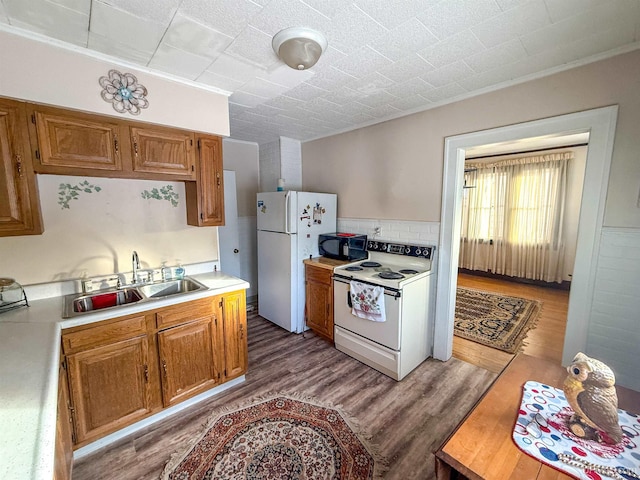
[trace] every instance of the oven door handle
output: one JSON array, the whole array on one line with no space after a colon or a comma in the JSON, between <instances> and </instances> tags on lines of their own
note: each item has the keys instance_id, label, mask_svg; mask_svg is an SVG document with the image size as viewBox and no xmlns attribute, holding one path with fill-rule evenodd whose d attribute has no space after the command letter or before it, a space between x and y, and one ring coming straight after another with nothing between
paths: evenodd
<instances>
[{"instance_id":1,"label":"oven door handle","mask_svg":"<svg viewBox=\"0 0 640 480\"><path fill-rule=\"evenodd\" d=\"M401 292L402 291L387 287L383 287L385 288L384 294L392 297L396 300L401 297ZM352 279L348 277L339 276L334 274L332 278L336 282L343 283L349 286ZM369 282L360 280L355 280L358 282L374 286L381 286L374 283ZM351 308L352 306L351 299L348 297L348 303ZM349 295L350 291L347 291L348 296Z\"/></svg>"},{"instance_id":2,"label":"oven door handle","mask_svg":"<svg viewBox=\"0 0 640 480\"><path fill-rule=\"evenodd\" d=\"M346 292L347 300L347 304L349 308L353 308L352 300L351 297L350 290L347 290Z\"/></svg>"}]
</instances>

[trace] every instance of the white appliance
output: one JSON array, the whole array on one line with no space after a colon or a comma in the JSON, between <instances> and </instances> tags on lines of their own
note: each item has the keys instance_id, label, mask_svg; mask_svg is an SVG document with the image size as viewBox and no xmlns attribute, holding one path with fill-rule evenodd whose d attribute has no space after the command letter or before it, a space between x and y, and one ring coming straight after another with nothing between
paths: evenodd
<instances>
[{"instance_id":1,"label":"white appliance","mask_svg":"<svg viewBox=\"0 0 640 480\"><path fill-rule=\"evenodd\" d=\"M318 234L335 232L337 227L337 194L288 191L278 192L257 193L258 267L258 311L261 316L291 332L300 333L306 329L304 317L305 295L304 264L303 260L318 255Z\"/></svg>"},{"instance_id":2,"label":"white appliance","mask_svg":"<svg viewBox=\"0 0 640 480\"><path fill-rule=\"evenodd\" d=\"M432 256L436 247L369 241L367 248L369 252L369 259L334 268L334 339L336 348L396 380L402 379L433 353L435 277L433 279ZM353 304L351 294L352 282L384 288L384 322L379 322L357 316L353 313Z\"/></svg>"}]
</instances>

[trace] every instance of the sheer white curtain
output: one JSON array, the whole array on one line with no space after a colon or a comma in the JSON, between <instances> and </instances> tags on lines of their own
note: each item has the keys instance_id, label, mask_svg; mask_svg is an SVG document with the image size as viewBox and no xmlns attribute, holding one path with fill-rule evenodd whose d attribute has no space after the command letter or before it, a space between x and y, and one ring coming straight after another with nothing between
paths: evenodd
<instances>
[{"instance_id":1,"label":"sheer white curtain","mask_svg":"<svg viewBox=\"0 0 640 480\"><path fill-rule=\"evenodd\" d=\"M463 198L461 241L459 264L462 268L537 280L561 282L564 257L564 240L563 227L564 219L568 160L574 157L573 151L553 154L512 159L488 164L466 162L465 167L465 194Z\"/></svg>"}]
</instances>

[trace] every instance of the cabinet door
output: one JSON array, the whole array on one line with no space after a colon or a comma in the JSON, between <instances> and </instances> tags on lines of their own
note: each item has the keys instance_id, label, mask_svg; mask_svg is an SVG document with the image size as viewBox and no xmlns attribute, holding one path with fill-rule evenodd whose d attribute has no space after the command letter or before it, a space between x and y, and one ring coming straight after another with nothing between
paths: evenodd
<instances>
[{"instance_id":1,"label":"cabinet door","mask_svg":"<svg viewBox=\"0 0 640 480\"><path fill-rule=\"evenodd\" d=\"M66 371L63 367L62 361L59 370L58 401L57 409L56 438L54 464L54 480L70 480L71 476L73 460L73 440L72 427L70 413L69 390Z\"/></svg>"},{"instance_id":2,"label":"cabinet door","mask_svg":"<svg viewBox=\"0 0 640 480\"><path fill-rule=\"evenodd\" d=\"M190 180L196 178L195 163L194 135L190 132L171 129L136 127L130 127L131 144L133 151L133 171L137 174L161 174L165 176L175 176L178 180L183 179Z\"/></svg>"},{"instance_id":3,"label":"cabinet door","mask_svg":"<svg viewBox=\"0 0 640 480\"><path fill-rule=\"evenodd\" d=\"M333 290L331 281L332 271L321 267L315 267L310 265L306 265L306 324L317 334L333 341Z\"/></svg>"},{"instance_id":4,"label":"cabinet door","mask_svg":"<svg viewBox=\"0 0 640 480\"><path fill-rule=\"evenodd\" d=\"M247 339L246 302L244 290L223 295L222 298L222 307L224 348L225 370L225 378L229 379L237 377L245 373L247 369L248 360Z\"/></svg>"},{"instance_id":5,"label":"cabinet door","mask_svg":"<svg viewBox=\"0 0 640 480\"><path fill-rule=\"evenodd\" d=\"M162 374L163 396L163 402L165 406L170 406L196 394L211 388L218 383L220 376L215 366L214 335L214 317L210 316L185 324L158 332L158 344Z\"/></svg>"},{"instance_id":6,"label":"cabinet door","mask_svg":"<svg viewBox=\"0 0 640 480\"><path fill-rule=\"evenodd\" d=\"M0 99L0 236L6 236L39 234L43 233L41 214L37 186L32 164L29 144L26 111L24 103Z\"/></svg>"},{"instance_id":7,"label":"cabinet door","mask_svg":"<svg viewBox=\"0 0 640 480\"><path fill-rule=\"evenodd\" d=\"M67 356L71 396L74 413L76 442L80 445L105 435L143 418L151 413L147 339L145 335L87 350Z\"/></svg>"},{"instance_id":8,"label":"cabinet door","mask_svg":"<svg viewBox=\"0 0 640 480\"><path fill-rule=\"evenodd\" d=\"M121 172L123 168L120 133L121 127L118 122L99 119L86 114L76 113L66 113L61 111L34 109L32 113L32 123L34 120L37 132L37 150L35 170L39 173L68 174L95 174L103 176L111 172Z\"/></svg>"},{"instance_id":9,"label":"cabinet door","mask_svg":"<svg viewBox=\"0 0 640 480\"><path fill-rule=\"evenodd\" d=\"M224 225L224 191L222 145L220 137L202 136L197 138L198 152L198 173L196 182L186 182L185 186L187 201L187 221L189 225L200 226L219 226Z\"/></svg>"}]
</instances>

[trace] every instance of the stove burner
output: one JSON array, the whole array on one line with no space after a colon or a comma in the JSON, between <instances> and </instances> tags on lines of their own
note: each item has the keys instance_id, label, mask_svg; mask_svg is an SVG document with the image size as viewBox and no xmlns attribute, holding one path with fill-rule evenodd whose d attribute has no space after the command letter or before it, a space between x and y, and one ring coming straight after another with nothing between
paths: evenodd
<instances>
[{"instance_id":1,"label":"stove burner","mask_svg":"<svg viewBox=\"0 0 640 480\"><path fill-rule=\"evenodd\" d=\"M418 272L417 270L411 269L403 269L398 272L402 274L408 274L406 275L413 274L417 274Z\"/></svg>"},{"instance_id":2,"label":"stove burner","mask_svg":"<svg viewBox=\"0 0 640 480\"><path fill-rule=\"evenodd\" d=\"M400 273L390 271L388 272L382 272L378 274L378 278L379 277L383 279L401 279L405 276Z\"/></svg>"},{"instance_id":3,"label":"stove burner","mask_svg":"<svg viewBox=\"0 0 640 480\"><path fill-rule=\"evenodd\" d=\"M376 262L369 261L365 261L360 264L361 267L380 267L381 265L380 263Z\"/></svg>"},{"instance_id":4,"label":"stove burner","mask_svg":"<svg viewBox=\"0 0 640 480\"><path fill-rule=\"evenodd\" d=\"M351 267L346 267L345 270L350 271L359 271L363 270L363 268L356 266L349 266Z\"/></svg>"}]
</instances>

